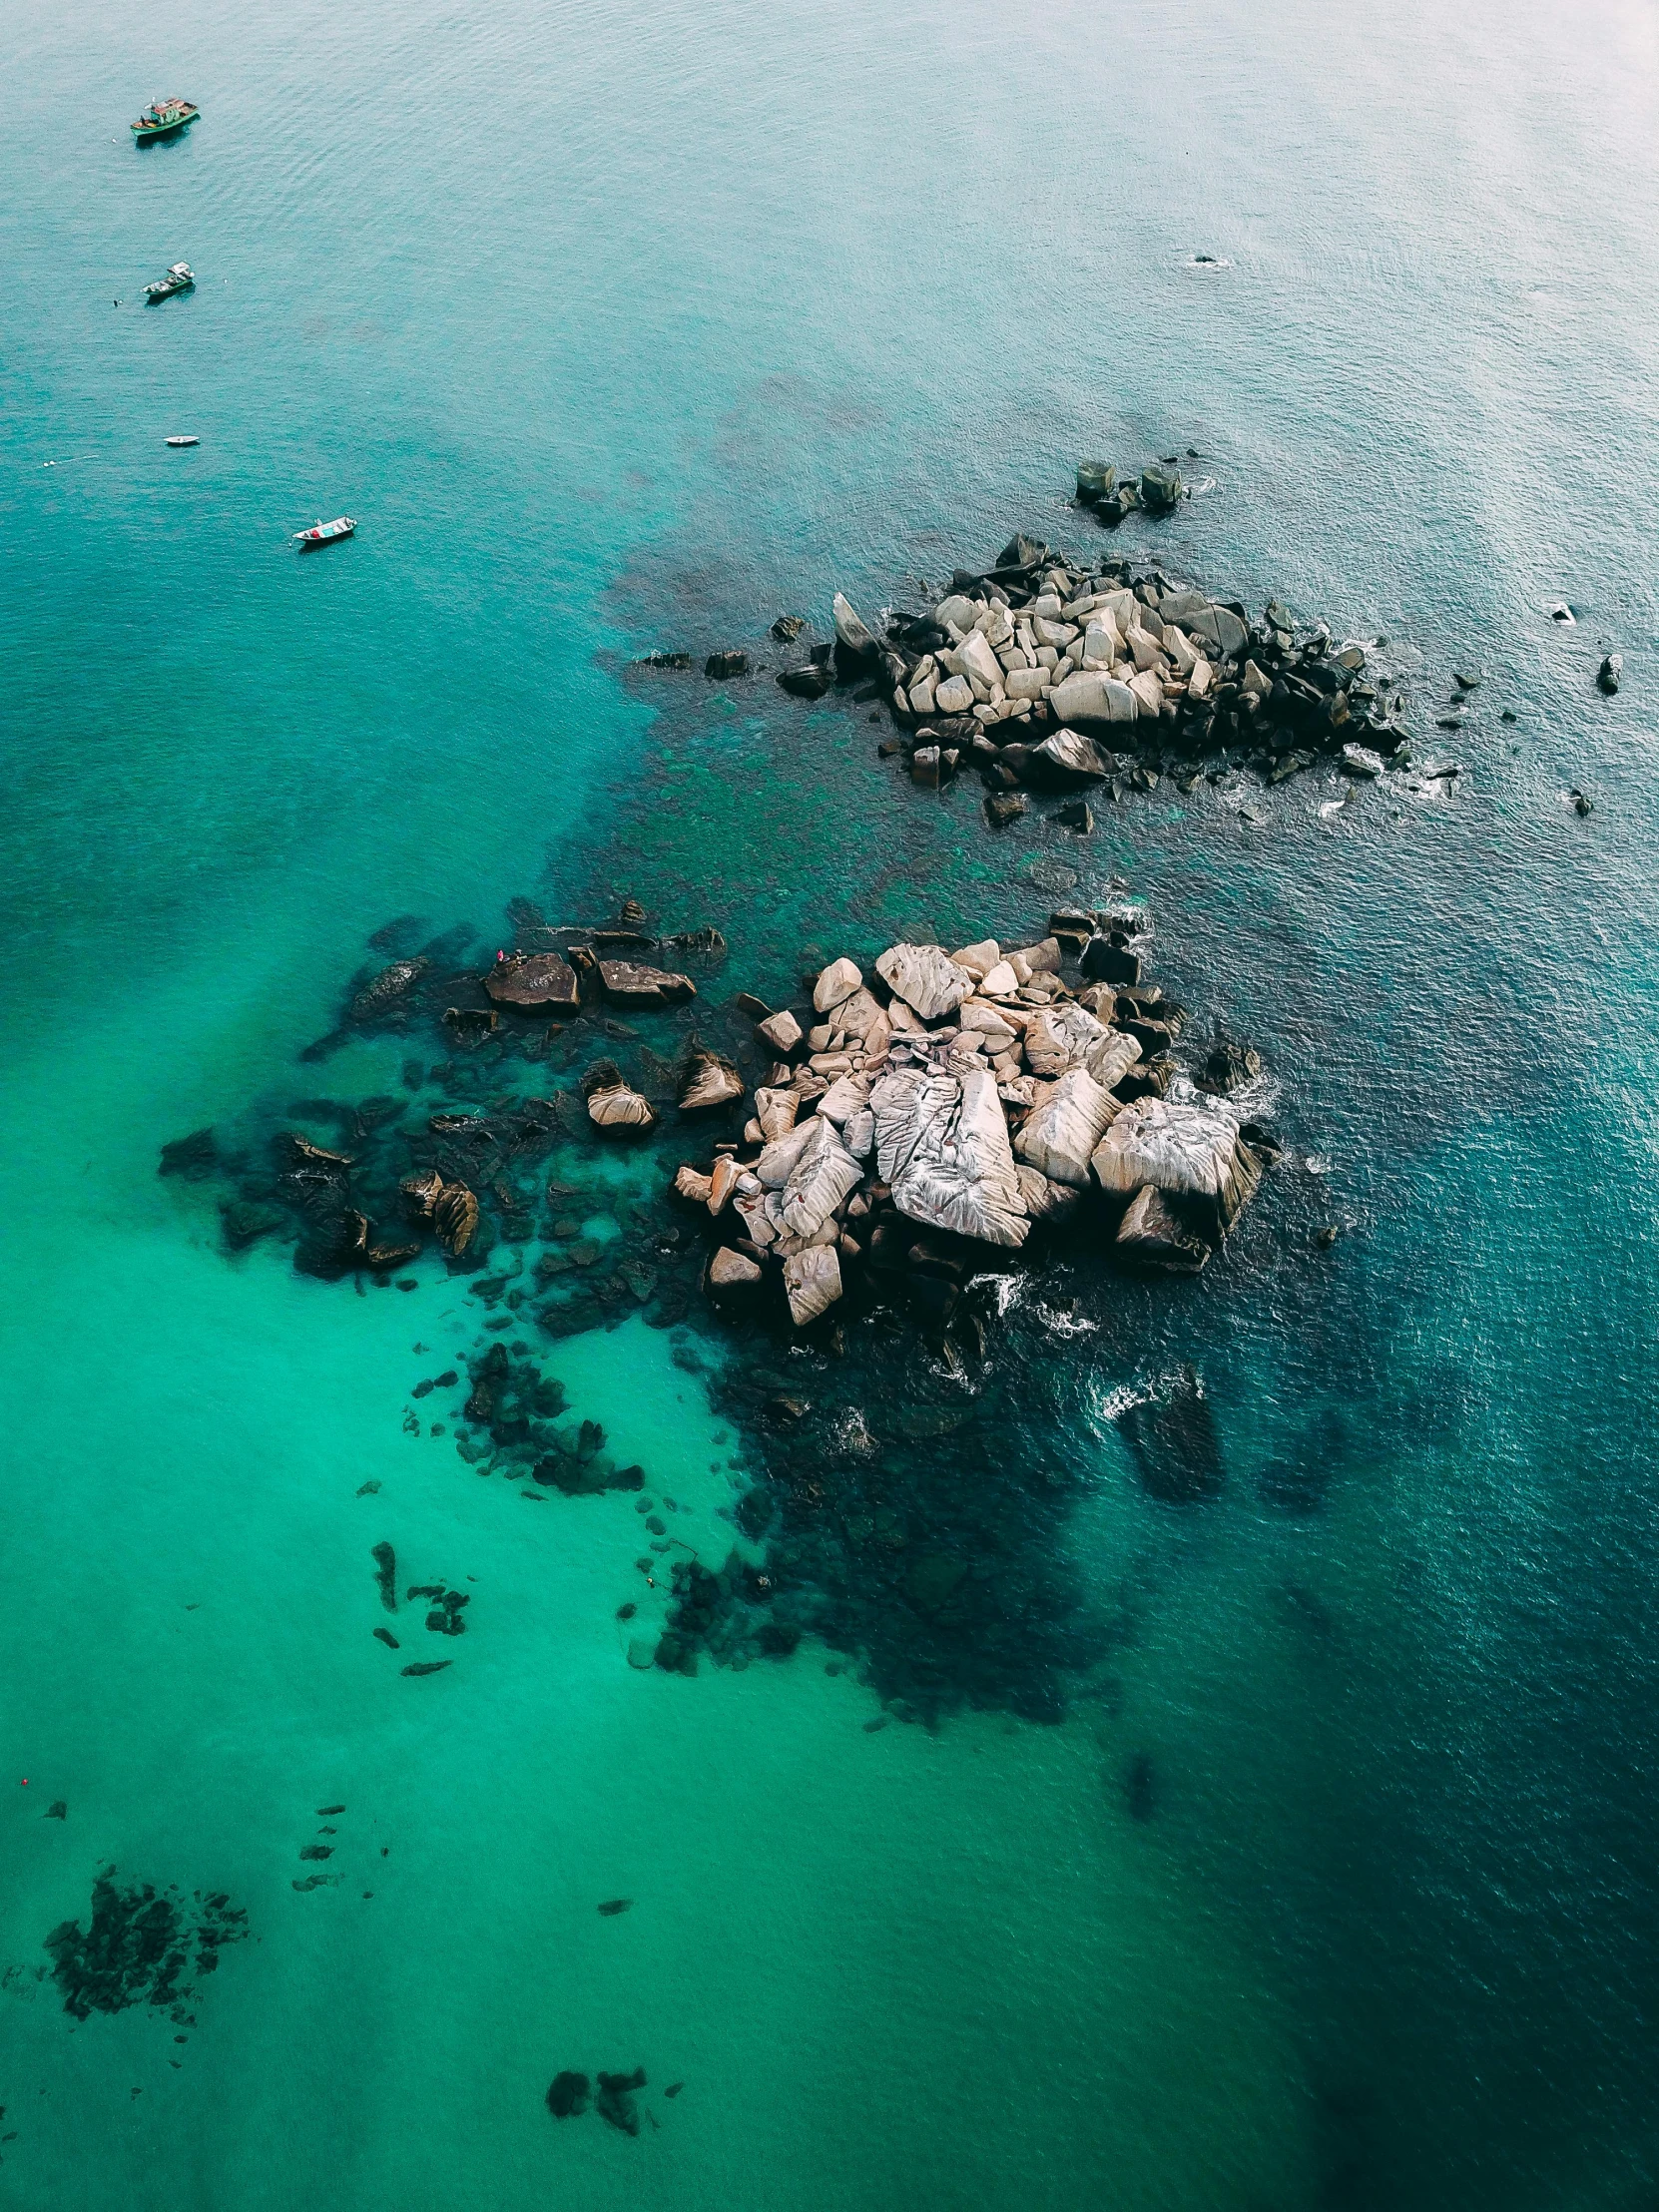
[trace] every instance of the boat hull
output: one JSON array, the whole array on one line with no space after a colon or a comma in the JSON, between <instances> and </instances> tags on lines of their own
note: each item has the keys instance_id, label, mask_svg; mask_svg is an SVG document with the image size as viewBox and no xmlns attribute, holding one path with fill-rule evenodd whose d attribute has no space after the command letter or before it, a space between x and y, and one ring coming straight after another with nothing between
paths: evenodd
<instances>
[{"instance_id":1,"label":"boat hull","mask_svg":"<svg viewBox=\"0 0 1659 2212\"><path fill-rule=\"evenodd\" d=\"M187 113L152 125L135 123L130 126L136 144L144 144L159 139L175 136L187 128L198 118L200 111L193 108Z\"/></svg>"}]
</instances>

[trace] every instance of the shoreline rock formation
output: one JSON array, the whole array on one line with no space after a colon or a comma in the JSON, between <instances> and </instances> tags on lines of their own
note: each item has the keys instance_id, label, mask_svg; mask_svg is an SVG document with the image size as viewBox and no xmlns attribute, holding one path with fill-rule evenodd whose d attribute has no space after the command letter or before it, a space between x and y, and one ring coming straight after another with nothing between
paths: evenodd
<instances>
[{"instance_id":1,"label":"shoreline rock formation","mask_svg":"<svg viewBox=\"0 0 1659 2212\"><path fill-rule=\"evenodd\" d=\"M927 609L889 614L880 641L838 591L834 599L835 667L844 676L863 676L884 692L901 733L897 746L914 781L933 788L972 768L982 777L992 824L1014 818L1019 790L1064 794L1102 786L1115 798L1169 776L1190 791L1200 778L1248 767L1272 785L1323 762L1371 776L1409 760L1406 732L1368 678L1365 646L1334 641L1327 627L1300 628L1276 600L1253 622L1241 602L1217 600L1153 567L1137 575L1124 560L1068 559L1020 532L984 571L955 571L950 590ZM803 692L800 670L779 676L786 690Z\"/></svg>"},{"instance_id":2,"label":"shoreline rock formation","mask_svg":"<svg viewBox=\"0 0 1659 2212\"><path fill-rule=\"evenodd\" d=\"M1261 1071L1258 1053L1220 1045L1203 1061L1201 1090L1170 1054L1184 1017L1142 974L1134 911L1057 911L1040 941L1006 950L991 938L948 952L939 944L894 943L865 970L842 955L812 978L812 1014L765 1013L756 1031L773 1050L787 1037L738 1144L718 1144L707 1168L685 1161L672 1187L714 1240L704 1287L716 1304L735 1310L778 1279L794 1326L807 1328L845 1297L850 1275L920 1277L923 1311L942 1326L964 1275L1022 1247L1039 1227L1078 1226L1121 1264L1188 1274L1204 1268L1257 1190L1273 1140L1230 1107L1227 1095Z\"/></svg>"}]
</instances>

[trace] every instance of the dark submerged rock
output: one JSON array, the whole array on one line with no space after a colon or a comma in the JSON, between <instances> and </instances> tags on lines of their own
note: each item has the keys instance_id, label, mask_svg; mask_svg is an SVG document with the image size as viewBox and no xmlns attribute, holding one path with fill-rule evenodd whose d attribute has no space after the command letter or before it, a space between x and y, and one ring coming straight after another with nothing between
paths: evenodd
<instances>
[{"instance_id":1,"label":"dark submerged rock","mask_svg":"<svg viewBox=\"0 0 1659 2212\"><path fill-rule=\"evenodd\" d=\"M212 1174L219 1164L219 1154L215 1131L209 1127L163 1145L158 1173L164 1176L183 1175L196 1179Z\"/></svg>"},{"instance_id":2,"label":"dark submerged rock","mask_svg":"<svg viewBox=\"0 0 1659 2212\"><path fill-rule=\"evenodd\" d=\"M66 1920L45 1940L66 2011L83 2020L94 2011L113 2013L140 2003L169 2009L191 1993L194 1976L217 1969L220 1949L248 1935L246 1910L232 1908L225 1892L183 1900L175 1889L160 1893L150 1884L119 1888L111 1870L95 1881L88 1928Z\"/></svg>"},{"instance_id":3,"label":"dark submerged rock","mask_svg":"<svg viewBox=\"0 0 1659 2212\"><path fill-rule=\"evenodd\" d=\"M547 2106L554 2119L585 2115L590 2101L590 2083L587 2074L575 2071L563 2071L556 2075L546 2093Z\"/></svg>"},{"instance_id":4,"label":"dark submerged rock","mask_svg":"<svg viewBox=\"0 0 1659 2212\"><path fill-rule=\"evenodd\" d=\"M1224 1469L1212 1411L1202 1380L1189 1365L1171 1383L1126 1409L1116 1423L1128 1443L1143 1485L1149 1494L1166 1502L1187 1503L1218 1495L1223 1484Z\"/></svg>"}]
</instances>

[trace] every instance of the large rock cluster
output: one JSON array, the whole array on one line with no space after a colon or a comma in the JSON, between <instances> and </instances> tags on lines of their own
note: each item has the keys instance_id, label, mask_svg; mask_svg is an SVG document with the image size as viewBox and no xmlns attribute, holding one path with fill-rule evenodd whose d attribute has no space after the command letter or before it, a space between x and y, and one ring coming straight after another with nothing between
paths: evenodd
<instances>
[{"instance_id":1,"label":"large rock cluster","mask_svg":"<svg viewBox=\"0 0 1659 2212\"><path fill-rule=\"evenodd\" d=\"M895 943L865 970L847 956L830 961L814 980L811 1011L763 1011L757 1031L781 1055L755 1096L742 1143L717 1146L710 1165L683 1164L674 1183L679 1197L708 1216L720 1241L706 1275L710 1295L726 1303L757 1293L776 1272L796 1325L813 1323L845 1295L849 1269L909 1273L930 1287L935 1319L943 1319L976 1248L1019 1249L1040 1225L1085 1218L1120 1259L1186 1273L1203 1267L1258 1185L1263 1158L1224 1095L1260 1069L1255 1053L1218 1047L1200 1070L1203 1091L1180 1071L1170 1050L1183 1018L1157 987L1143 983L1132 913L1055 913L1046 937L1017 949L988 939L948 952L937 944Z\"/></svg>"},{"instance_id":2,"label":"large rock cluster","mask_svg":"<svg viewBox=\"0 0 1659 2212\"><path fill-rule=\"evenodd\" d=\"M1373 776L1407 757L1404 734L1369 681L1364 647L1335 642L1325 626L1300 630L1277 601L1254 622L1240 602L1219 601L1156 570L1134 577L1122 561L1070 562L1018 534L983 573L956 571L951 590L925 611L891 613L879 639L841 594L834 595L835 665L842 675L867 674L887 692L912 777L933 786L970 767L981 773L993 822L1021 812L1019 788L1076 792L1103 785L1113 792L1168 774L1191 786L1200 775L1248 765L1272 783L1327 760L1358 776ZM818 695L804 677L829 678L823 661L806 671L785 671L786 688Z\"/></svg>"}]
</instances>

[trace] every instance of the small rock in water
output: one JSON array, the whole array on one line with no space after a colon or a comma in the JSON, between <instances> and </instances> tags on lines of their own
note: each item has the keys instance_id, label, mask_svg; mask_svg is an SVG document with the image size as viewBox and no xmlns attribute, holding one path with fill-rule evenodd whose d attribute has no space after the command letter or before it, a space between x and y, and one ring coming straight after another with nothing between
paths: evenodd
<instances>
[{"instance_id":1,"label":"small rock in water","mask_svg":"<svg viewBox=\"0 0 1659 2212\"><path fill-rule=\"evenodd\" d=\"M391 1631L383 1626L378 1626L373 1631L374 1637L393 1650L400 1648L398 1639L393 1635Z\"/></svg>"},{"instance_id":2,"label":"small rock in water","mask_svg":"<svg viewBox=\"0 0 1659 2212\"><path fill-rule=\"evenodd\" d=\"M599 1904L597 1910L601 1917L616 1917L630 1910L633 1900L622 1898L609 1900Z\"/></svg>"},{"instance_id":3,"label":"small rock in water","mask_svg":"<svg viewBox=\"0 0 1659 2212\"><path fill-rule=\"evenodd\" d=\"M1603 658L1597 677L1598 686L1605 695L1612 696L1618 692L1622 678L1622 654L1612 653Z\"/></svg>"},{"instance_id":4,"label":"small rock in water","mask_svg":"<svg viewBox=\"0 0 1659 2212\"><path fill-rule=\"evenodd\" d=\"M1315 1240L1319 1248L1328 1250L1332 1248L1339 1239L1341 1229L1335 1224L1328 1224L1320 1229Z\"/></svg>"},{"instance_id":5,"label":"small rock in water","mask_svg":"<svg viewBox=\"0 0 1659 2212\"><path fill-rule=\"evenodd\" d=\"M440 1662L423 1662L406 1665L400 1672L405 1676L424 1676L441 1670L453 1663L448 1661Z\"/></svg>"},{"instance_id":6,"label":"small rock in water","mask_svg":"<svg viewBox=\"0 0 1659 2212\"><path fill-rule=\"evenodd\" d=\"M44 1817L50 1819L67 1820L67 1802L61 1799L53 1801Z\"/></svg>"},{"instance_id":7,"label":"small rock in water","mask_svg":"<svg viewBox=\"0 0 1659 2212\"><path fill-rule=\"evenodd\" d=\"M1568 794L1575 811L1581 818L1589 816L1593 810L1593 803L1586 794L1574 787Z\"/></svg>"},{"instance_id":8,"label":"small rock in water","mask_svg":"<svg viewBox=\"0 0 1659 2212\"><path fill-rule=\"evenodd\" d=\"M780 642L791 643L798 638L806 627L805 619L795 615L785 614L777 618L771 627L771 635Z\"/></svg>"},{"instance_id":9,"label":"small rock in water","mask_svg":"<svg viewBox=\"0 0 1659 2212\"><path fill-rule=\"evenodd\" d=\"M556 2119L583 2115L587 2111L590 2097L589 2077L583 2072L563 2071L556 2075L546 2093L547 2108Z\"/></svg>"},{"instance_id":10,"label":"small rock in water","mask_svg":"<svg viewBox=\"0 0 1659 2212\"><path fill-rule=\"evenodd\" d=\"M645 2087L647 2078L643 2068L637 2068L630 2074L600 2072L597 2077L599 2093L594 2103L600 2116L613 2126L632 2136L639 2134L640 2120L634 2092Z\"/></svg>"}]
</instances>

